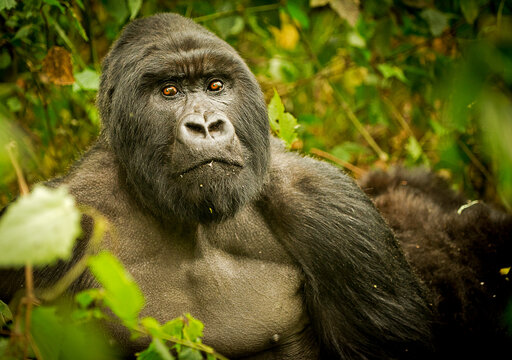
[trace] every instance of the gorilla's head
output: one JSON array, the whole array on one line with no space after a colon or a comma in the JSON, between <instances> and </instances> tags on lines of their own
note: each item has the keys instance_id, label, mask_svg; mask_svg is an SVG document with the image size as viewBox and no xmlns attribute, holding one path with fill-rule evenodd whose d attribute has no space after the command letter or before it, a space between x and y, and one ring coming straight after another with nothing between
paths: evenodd
<instances>
[{"instance_id":1,"label":"gorilla's head","mask_svg":"<svg viewBox=\"0 0 512 360\"><path fill-rule=\"evenodd\" d=\"M233 215L245 203L256 196L264 180L269 160L269 131L265 104L259 87L253 75L235 50L216 36L192 21L175 14L161 14L132 22L125 28L105 59L98 98L98 105L104 126L102 132L116 155L127 177L129 185L141 202L155 214L163 218L178 218L190 221L217 221Z\"/></svg>"}]
</instances>

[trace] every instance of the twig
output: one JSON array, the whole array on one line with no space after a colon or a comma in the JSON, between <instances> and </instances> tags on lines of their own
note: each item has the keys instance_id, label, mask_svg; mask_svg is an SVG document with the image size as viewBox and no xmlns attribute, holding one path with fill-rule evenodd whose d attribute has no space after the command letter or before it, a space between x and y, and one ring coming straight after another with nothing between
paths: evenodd
<instances>
[{"instance_id":1,"label":"twig","mask_svg":"<svg viewBox=\"0 0 512 360\"><path fill-rule=\"evenodd\" d=\"M28 358L31 318L31 314L33 305L37 300L34 294L33 271L32 263L27 262L25 265L25 274L26 296L21 301L21 303L25 303L26 307L25 318L25 326L24 330L25 340L25 345L23 350L24 354L24 358ZM13 141L7 145L7 150L9 154L11 162L15 170L22 196L28 195L29 191L28 187L24 178L23 173L15 155L14 150L16 145ZM19 330L19 323L14 325L15 333ZM17 322L21 321L20 317L16 317Z\"/></svg>"},{"instance_id":2,"label":"twig","mask_svg":"<svg viewBox=\"0 0 512 360\"><path fill-rule=\"evenodd\" d=\"M234 9L210 14L193 18L197 22L204 22L213 20L224 17L230 16L234 14L244 12L242 11L249 12L261 12L275 10L279 8L281 4L277 3L278 4L272 4L250 7L241 10L239 9Z\"/></svg>"},{"instance_id":3,"label":"twig","mask_svg":"<svg viewBox=\"0 0 512 360\"><path fill-rule=\"evenodd\" d=\"M309 152L313 154L331 161L347 169L360 176L364 174L365 172L364 170L350 163L338 158L331 154L316 148L312 148Z\"/></svg>"},{"instance_id":4,"label":"twig","mask_svg":"<svg viewBox=\"0 0 512 360\"><path fill-rule=\"evenodd\" d=\"M15 170L21 194L26 196L29 192L29 190L23 175L23 173L14 153L14 151L16 148L16 143L12 140L6 147L12 164Z\"/></svg>"},{"instance_id":5,"label":"twig","mask_svg":"<svg viewBox=\"0 0 512 360\"><path fill-rule=\"evenodd\" d=\"M342 110L344 111L348 118L371 147L377 154L382 161L387 161L389 158L388 154L384 152L376 142L371 135L362 124L350 107L337 87L335 87L331 80L327 78L326 80L328 84L332 89L334 94L337 101L341 106ZM303 32L299 27L298 30L301 36L300 37L301 41L304 45L305 50L307 51L315 66L315 70L318 72L321 68L321 65L315 53L313 52L309 42Z\"/></svg>"},{"instance_id":6,"label":"twig","mask_svg":"<svg viewBox=\"0 0 512 360\"><path fill-rule=\"evenodd\" d=\"M457 139L457 143L464 153L468 156L471 161L480 171L487 179L492 180L493 178L492 174L488 171L485 167L471 151L464 142L459 139Z\"/></svg>"}]
</instances>

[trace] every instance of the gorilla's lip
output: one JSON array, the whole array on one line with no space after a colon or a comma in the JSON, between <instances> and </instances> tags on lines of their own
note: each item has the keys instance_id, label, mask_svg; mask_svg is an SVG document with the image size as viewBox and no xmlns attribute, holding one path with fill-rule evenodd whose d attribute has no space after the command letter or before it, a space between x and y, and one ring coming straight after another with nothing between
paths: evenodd
<instances>
[{"instance_id":1,"label":"gorilla's lip","mask_svg":"<svg viewBox=\"0 0 512 360\"><path fill-rule=\"evenodd\" d=\"M242 168L243 168L243 164L241 162L234 160L224 159L218 158L214 158L212 159L205 160L197 163L186 169L179 172L180 177L181 176L203 166L213 166L214 163L219 163L235 167Z\"/></svg>"}]
</instances>

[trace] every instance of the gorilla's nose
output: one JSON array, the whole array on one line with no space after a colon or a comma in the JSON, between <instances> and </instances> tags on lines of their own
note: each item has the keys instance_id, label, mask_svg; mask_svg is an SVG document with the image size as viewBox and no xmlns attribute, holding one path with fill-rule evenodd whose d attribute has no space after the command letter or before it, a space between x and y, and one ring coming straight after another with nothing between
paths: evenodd
<instances>
[{"instance_id":1,"label":"gorilla's nose","mask_svg":"<svg viewBox=\"0 0 512 360\"><path fill-rule=\"evenodd\" d=\"M231 143L235 134L233 124L224 116L216 113L203 116L200 114L191 114L185 117L185 118L181 123L178 130L178 140L186 144L193 145L209 145L222 146L220 145Z\"/></svg>"}]
</instances>

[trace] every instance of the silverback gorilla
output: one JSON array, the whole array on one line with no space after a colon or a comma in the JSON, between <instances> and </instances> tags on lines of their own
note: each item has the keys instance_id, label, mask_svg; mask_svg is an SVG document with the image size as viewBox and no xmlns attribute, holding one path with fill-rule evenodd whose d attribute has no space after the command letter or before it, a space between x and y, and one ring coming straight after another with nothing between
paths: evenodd
<instances>
[{"instance_id":1,"label":"silverback gorilla","mask_svg":"<svg viewBox=\"0 0 512 360\"><path fill-rule=\"evenodd\" d=\"M432 330L435 326L436 310L431 304L428 293L411 269L393 233L370 200L348 176L328 164L285 151L279 141L270 137L265 103L256 79L234 49L204 28L178 15L162 14L132 22L124 30L106 57L97 101L104 127L97 142L65 177L48 182L49 186L67 185L78 202L98 209L116 226L119 240L109 244L142 288L147 300L144 312L164 322L188 311L205 323L204 342L230 358L273 359L377 359L428 358L433 350ZM39 287L50 284L69 264L41 270ZM20 285L13 280L0 284L0 297L9 298ZM91 285L91 277L85 273L74 286L75 291ZM144 344L130 344L124 333L114 330L118 340L127 347L136 347ZM76 256L80 255L85 239L77 245ZM90 221L84 219L85 234L91 227Z\"/></svg>"}]
</instances>

